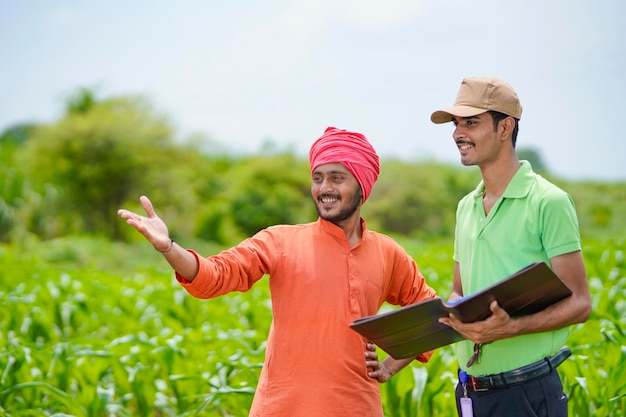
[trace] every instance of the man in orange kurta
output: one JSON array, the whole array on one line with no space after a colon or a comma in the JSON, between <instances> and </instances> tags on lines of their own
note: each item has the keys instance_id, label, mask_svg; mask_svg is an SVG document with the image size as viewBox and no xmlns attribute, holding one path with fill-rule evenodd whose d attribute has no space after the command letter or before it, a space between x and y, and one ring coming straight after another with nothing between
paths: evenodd
<instances>
[{"instance_id":1,"label":"man in orange kurta","mask_svg":"<svg viewBox=\"0 0 626 417\"><path fill-rule=\"evenodd\" d=\"M385 381L407 363L387 358L381 362L368 360L368 342L348 327L355 319L376 313L384 301L396 305L405 305L435 297L435 292L427 285L414 260L390 237L368 230L360 214L360 207L368 198L379 172L378 157L364 135L330 127L312 146L310 154L312 182L311 191L319 216L315 223L271 226L236 246L206 259L191 250L185 250L170 240L166 225L157 217L148 199L141 197L148 218L120 209L120 215L147 238L165 257L175 270L177 279L190 294L199 298L211 298L235 291L246 291L265 275L269 276L273 316L264 363L250 415L279 417L362 416L382 417L383 413L378 382ZM416 358L423 362L428 361L429 353Z\"/></svg>"}]
</instances>

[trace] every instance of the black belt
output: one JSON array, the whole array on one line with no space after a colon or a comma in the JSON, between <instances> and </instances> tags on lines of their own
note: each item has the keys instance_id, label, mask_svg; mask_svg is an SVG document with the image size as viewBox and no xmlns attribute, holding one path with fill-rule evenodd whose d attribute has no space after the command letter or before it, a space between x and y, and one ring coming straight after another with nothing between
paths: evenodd
<instances>
[{"instance_id":1,"label":"black belt","mask_svg":"<svg viewBox=\"0 0 626 417\"><path fill-rule=\"evenodd\" d=\"M471 387L474 391L485 391L503 388L513 385L524 383L548 375L572 354L570 348L563 348L555 356L544 358L546 359L507 372L485 376L477 377L468 375L467 385Z\"/></svg>"}]
</instances>

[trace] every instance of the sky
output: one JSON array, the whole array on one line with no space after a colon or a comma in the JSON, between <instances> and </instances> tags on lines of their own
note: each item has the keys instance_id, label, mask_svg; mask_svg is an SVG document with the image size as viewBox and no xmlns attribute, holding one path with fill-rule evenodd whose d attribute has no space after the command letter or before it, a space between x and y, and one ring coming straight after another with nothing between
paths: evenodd
<instances>
[{"instance_id":1,"label":"sky","mask_svg":"<svg viewBox=\"0 0 626 417\"><path fill-rule=\"evenodd\" d=\"M0 3L0 131L19 123L53 123L63 115L66 99L80 88L92 88L100 98L124 95L144 95L157 111L167 116L180 139L201 134L217 146L236 152L260 150L267 141L305 156L311 144L329 125L365 134L381 156L417 161L430 160L460 164L450 124L435 125L429 120L432 112L452 105L462 79L469 76L496 76L508 82L518 92L523 108L517 147L537 149L551 174L573 180L626 181L626 139L619 123L626 105L626 27L621 20L626 13L626 2L619 0L528 0L513 2L490 0L190 0L170 1L118 0L86 1L11 0Z\"/></svg>"}]
</instances>

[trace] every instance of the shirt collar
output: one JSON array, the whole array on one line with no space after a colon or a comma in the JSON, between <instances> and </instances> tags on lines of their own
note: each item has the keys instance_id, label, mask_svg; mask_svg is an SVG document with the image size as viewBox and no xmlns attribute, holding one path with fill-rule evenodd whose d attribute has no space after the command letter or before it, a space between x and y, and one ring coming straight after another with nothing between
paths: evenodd
<instances>
[{"instance_id":1,"label":"shirt collar","mask_svg":"<svg viewBox=\"0 0 626 417\"><path fill-rule=\"evenodd\" d=\"M347 240L345 233L342 228L331 222L320 217L318 219L318 223L323 231L337 237ZM367 232L366 221L362 218L360 218L361 225L362 229L362 240Z\"/></svg>"},{"instance_id":2,"label":"shirt collar","mask_svg":"<svg viewBox=\"0 0 626 417\"><path fill-rule=\"evenodd\" d=\"M530 162L525 160L521 160L521 166L510 181L505 190L502 196L504 198L522 198L528 195L531 187L534 182L536 175L533 171ZM481 200L486 188L482 179L474 191L474 198L478 199L479 197Z\"/></svg>"}]
</instances>

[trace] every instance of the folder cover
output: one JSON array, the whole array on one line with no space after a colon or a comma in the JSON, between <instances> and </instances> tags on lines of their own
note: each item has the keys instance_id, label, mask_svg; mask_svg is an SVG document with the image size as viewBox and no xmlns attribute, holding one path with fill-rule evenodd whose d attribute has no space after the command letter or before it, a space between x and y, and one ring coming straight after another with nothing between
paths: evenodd
<instances>
[{"instance_id":1,"label":"folder cover","mask_svg":"<svg viewBox=\"0 0 626 417\"><path fill-rule=\"evenodd\" d=\"M533 314L571 295L571 291L553 272L544 262L535 262L506 278L482 290L448 303L439 298L435 298L403 307L384 313L365 317L355 320L350 327L378 346L395 359L402 359L416 357L422 353L460 341L464 338L450 327L438 322L438 318L448 316L450 312L463 322L471 322L483 320L492 315L489 306L493 300L497 300L500 306L512 317Z\"/></svg>"}]
</instances>

